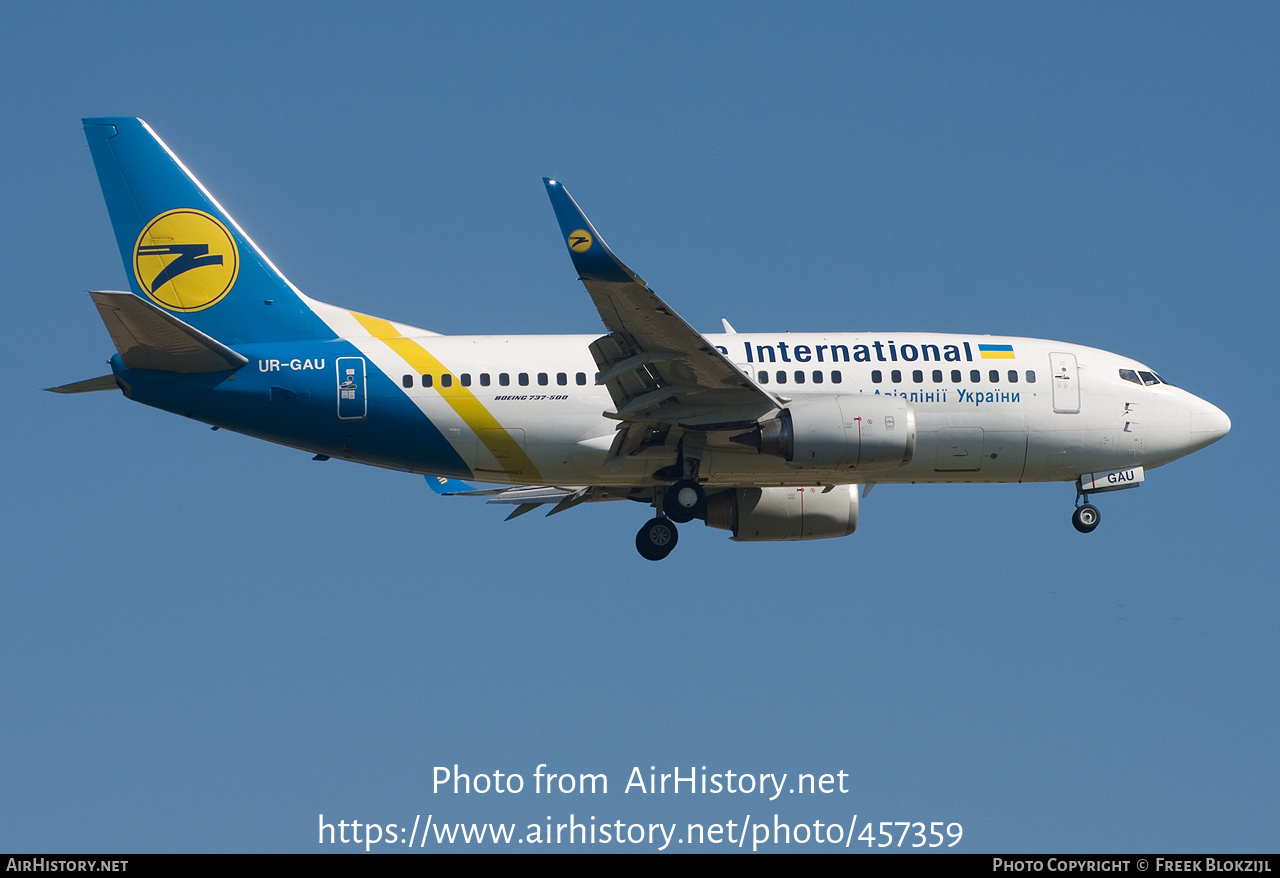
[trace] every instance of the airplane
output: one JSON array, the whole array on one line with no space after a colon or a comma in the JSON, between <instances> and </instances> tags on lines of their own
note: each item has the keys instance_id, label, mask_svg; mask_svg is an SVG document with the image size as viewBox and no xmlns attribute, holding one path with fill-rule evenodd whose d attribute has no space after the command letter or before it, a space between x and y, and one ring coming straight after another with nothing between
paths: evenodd
<instances>
[{"instance_id":1,"label":"airplane","mask_svg":"<svg viewBox=\"0 0 1280 878\"><path fill-rule=\"evenodd\" d=\"M438 494L481 497L512 509L509 519L547 505L553 515L584 503L629 500L653 507L635 542L645 560L662 560L676 547L679 525L699 519L741 541L811 540L847 536L857 528L860 498L880 483L1075 482L1074 527L1088 534L1101 518L1089 495L1141 486L1147 472L1225 437L1231 422L1222 411L1127 357L1080 345L1029 338L923 332L736 332L726 319L716 335L698 332L614 254L560 181L543 178L570 260L605 325L602 336L448 336L313 300L294 286L144 121L132 117L84 118L84 128L131 289L89 293L117 349L108 375L50 389L70 393L119 389L129 399L208 424L311 452L317 461L335 458L422 475Z\"/></svg>"}]
</instances>

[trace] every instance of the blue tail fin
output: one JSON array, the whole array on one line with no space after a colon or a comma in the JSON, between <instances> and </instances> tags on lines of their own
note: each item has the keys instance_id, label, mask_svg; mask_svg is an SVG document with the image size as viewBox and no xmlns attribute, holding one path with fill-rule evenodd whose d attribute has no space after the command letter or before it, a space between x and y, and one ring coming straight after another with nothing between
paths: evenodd
<instances>
[{"instance_id":1,"label":"blue tail fin","mask_svg":"<svg viewBox=\"0 0 1280 878\"><path fill-rule=\"evenodd\" d=\"M132 290L216 340L232 345L269 341L333 338L333 333L313 312L306 298L287 280L200 183L141 119L123 117L83 119L85 132Z\"/></svg>"}]
</instances>

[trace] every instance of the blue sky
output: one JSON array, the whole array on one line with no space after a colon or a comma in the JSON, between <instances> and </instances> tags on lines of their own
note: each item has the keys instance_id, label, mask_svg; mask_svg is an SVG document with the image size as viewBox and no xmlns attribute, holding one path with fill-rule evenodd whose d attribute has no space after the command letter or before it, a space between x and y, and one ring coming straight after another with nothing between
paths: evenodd
<instances>
[{"instance_id":1,"label":"blue sky","mask_svg":"<svg viewBox=\"0 0 1280 878\"><path fill-rule=\"evenodd\" d=\"M639 4L229 4L178 13L168 4L48 4L10 9L0 43L8 125L0 190L10 349L4 467L0 847L33 851L319 851L317 818L407 824L418 814L440 821L670 821L957 821L964 851L1274 851L1279 804L1276 501L1269 470L1278 423L1267 365L1277 346L1279 11L1271 4L803 4ZM1102 527L1086 538L1070 528L1071 486L880 486L867 498L855 536L810 544L739 544L692 524L666 563L642 562L631 541L645 510L623 503L504 523L492 507L433 496L417 477L329 462L149 410L112 393L65 398L38 389L101 374L113 347L84 291L126 284L78 119L93 115L143 116L298 286L315 298L446 333L596 332L601 325L564 252L540 177L562 179L616 251L696 327L715 332L724 316L740 330L938 330L1054 338L1128 354L1225 410L1234 428L1222 443L1151 473L1141 490L1101 497ZM849 772L849 793L779 798L622 793L632 766L757 773ZM433 794L435 765L472 772L605 772L607 796Z\"/></svg>"}]
</instances>

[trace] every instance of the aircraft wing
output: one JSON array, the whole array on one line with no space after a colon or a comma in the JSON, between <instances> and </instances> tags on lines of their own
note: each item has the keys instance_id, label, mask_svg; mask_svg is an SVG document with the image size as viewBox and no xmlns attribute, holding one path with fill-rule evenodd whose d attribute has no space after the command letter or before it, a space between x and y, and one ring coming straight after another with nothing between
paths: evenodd
<instances>
[{"instance_id":1,"label":"aircraft wing","mask_svg":"<svg viewBox=\"0 0 1280 878\"><path fill-rule=\"evenodd\" d=\"M616 458L639 445L644 429L670 424L693 431L751 425L786 403L759 386L671 308L637 275L616 257L561 183L544 177L545 184L575 267L609 332L589 347L616 408L605 416L624 422L610 456Z\"/></svg>"},{"instance_id":2,"label":"aircraft wing","mask_svg":"<svg viewBox=\"0 0 1280 878\"><path fill-rule=\"evenodd\" d=\"M627 499L628 489L593 487L527 486L520 485L516 486L477 489L462 480L427 475L425 479L434 492L443 496L489 497L488 504L513 505L517 507L505 520L510 520L544 505L556 504L546 515L553 515L586 502L598 502Z\"/></svg>"}]
</instances>

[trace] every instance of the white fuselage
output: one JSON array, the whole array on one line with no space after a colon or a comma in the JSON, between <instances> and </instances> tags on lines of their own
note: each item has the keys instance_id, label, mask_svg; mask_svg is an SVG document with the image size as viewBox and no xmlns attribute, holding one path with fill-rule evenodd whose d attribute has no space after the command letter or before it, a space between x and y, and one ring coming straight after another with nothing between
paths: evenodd
<instances>
[{"instance_id":1,"label":"white fuselage","mask_svg":"<svg viewBox=\"0 0 1280 878\"><path fill-rule=\"evenodd\" d=\"M1144 364L1098 349L1038 339L922 333L739 333L705 336L756 383L796 405L823 396L889 395L909 401L915 412L916 443L909 464L865 473L795 466L751 448L712 442L703 456L701 476L709 486L885 482L1005 482L1073 480L1084 472L1140 466L1150 470L1212 443L1229 429L1230 422L1218 408L1170 384L1124 380L1120 370L1153 374ZM587 350L593 336L440 336L400 327L440 364L429 386L381 339L347 336L443 433L479 480L533 484L639 485L652 483L652 471L671 460L670 448L656 447L605 465L617 422L605 416L615 407L605 388L595 383L596 367ZM535 472L513 470L509 455L486 441L486 430L504 430L531 460ZM978 346L1007 349L983 355ZM487 412L493 422L476 420L478 411Z\"/></svg>"}]
</instances>

